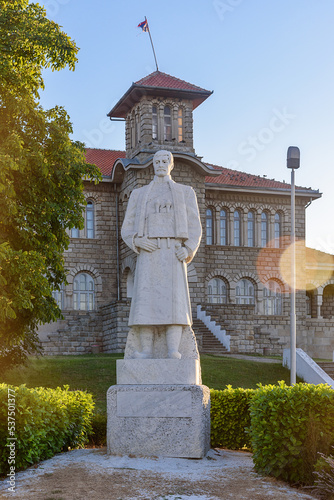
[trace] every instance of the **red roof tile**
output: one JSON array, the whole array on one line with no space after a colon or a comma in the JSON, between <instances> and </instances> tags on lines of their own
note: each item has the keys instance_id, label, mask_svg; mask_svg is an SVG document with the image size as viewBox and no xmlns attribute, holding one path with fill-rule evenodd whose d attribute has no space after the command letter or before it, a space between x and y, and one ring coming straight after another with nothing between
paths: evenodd
<instances>
[{"instance_id":1,"label":"red roof tile","mask_svg":"<svg viewBox=\"0 0 334 500\"><path fill-rule=\"evenodd\" d=\"M101 170L102 175L107 176L111 175L112 169L115 161L119 158L125 158L126 156L125 151L111 150L92 148L86 148L86 162L94 164Z\"/></svg>"},{"instance_id":2,"label":"red roof tile","mask_svg":"<svg viewBox=\"0 0 334 500\"><path fill-rule=\"evenodd\" d=\"M283 189L287 191L290 190L290 184L259 176L206 163L210 167L221 172L220 175L212 177L207 175L205 179L206 183L227 186L270 189ZM110 176L115 162L118 158L126 158L126 152L118 150L111 150L92 148L86 148L86 161L97 165L104 176ZM296 190L308 190L314 192L311 188L305 188L296 186Z\"/></svg>"},{"instance_id":3,"label":"red roof tile","mask_svg":"<svg viewBox=\"0 0 334 500\"><path fill-rule=\"evenodd\" d=\"M206 176L206 183L240 187L250 187L275 189L276 188L280 189L289 190L291 186L289 183L278 181L264 177L222 167L206 163L206 165L210 166L216 170L220 170L221 174L214 177ZM307 189L314 191L310 188L305 188L296 186L296 189L304 190Z\"/></svg>"},{"instance_id":4,"label":"red roof tile","mask_svg":"<svg viewBox=\"0 0 334 500\"><path fill-rule=\"evenodd\" d=\"M130 87L108 114L109 117L125 118L134 105L140 100L142 96L147 95L166 98L166 97L177 98L190 99L194 109L207 99L213 93L200 87L199 87L180 79L159 71L156 71L134 83Z\"/></svg>"},{"instance_id":5,"label":"red roof tile","mask_svg":"<svg viewBox=\"0 0 334 500\"><path fill-rule=\"evenodd\" d=\"M134 83L137 85L152 87L166 88L186 90L200 91L209 92L209 91L199 87L180 79L159 71L156 71Z\"/></svg>"}]
</instances>

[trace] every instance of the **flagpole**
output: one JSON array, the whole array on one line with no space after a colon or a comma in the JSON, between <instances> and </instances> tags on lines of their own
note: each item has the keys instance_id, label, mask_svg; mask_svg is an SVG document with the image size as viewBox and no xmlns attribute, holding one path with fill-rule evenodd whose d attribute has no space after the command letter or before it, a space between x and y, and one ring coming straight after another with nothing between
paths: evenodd
<instances>
[{"instance_id":1,"label":"flagpole","mask_svg":"<svg viewBox=\"0 0 334 500\"><path fill-rule=\"evenodd\" d=\"M151 35L149 27L146 16L145 17L145 21L147 22L147 26L150 39L153 52L155 60L156 67L157 71L159 71L158 69L158 65L155 51Z\"/></svg>"}]
</instances>

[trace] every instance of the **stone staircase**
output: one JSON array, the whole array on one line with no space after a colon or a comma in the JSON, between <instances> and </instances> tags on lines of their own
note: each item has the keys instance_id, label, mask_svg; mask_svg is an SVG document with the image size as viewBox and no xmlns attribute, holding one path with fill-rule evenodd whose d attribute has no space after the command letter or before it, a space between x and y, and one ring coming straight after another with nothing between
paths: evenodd
<instances>
[{"instance_id":1,"label":"stone staircase","mask_svg":"<svg viewBox=\"0 0 334 500\"><path fill-rule=\"evenodd\" d=\"M197 319L193 319L193 323L192 327L197 339L200 353L211 354L224 354L228 353L227 349L224 346L212 333L205 325L202 321L196 318Z\"/></svg>"},{"instance_id":2,"label":"stone staircase","mask_svg":"<svg viewBox=\"0 0 334 500\"><path fill-rule=\"evenodd\" d=\"M334 362L318 362L317 364L334 380Z\"/></svg>"}]
</instances>

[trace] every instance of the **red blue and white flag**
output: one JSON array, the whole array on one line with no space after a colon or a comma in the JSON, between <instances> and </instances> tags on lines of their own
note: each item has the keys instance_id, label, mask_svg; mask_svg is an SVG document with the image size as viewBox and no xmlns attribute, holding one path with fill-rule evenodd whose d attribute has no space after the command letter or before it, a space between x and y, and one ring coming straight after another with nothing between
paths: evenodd
<instances>
[{"instance_id":1,"label":"red blue and white flag","mask_svg":"<svg viewBox=\"0 0 334 500\"><path fill-rule=\"evenodd\" d=\"M147 19L144 19L146 20L138 24L138 27L142 29L142 31L147 32L149 31Z\"/></svg>"}]
</instances>

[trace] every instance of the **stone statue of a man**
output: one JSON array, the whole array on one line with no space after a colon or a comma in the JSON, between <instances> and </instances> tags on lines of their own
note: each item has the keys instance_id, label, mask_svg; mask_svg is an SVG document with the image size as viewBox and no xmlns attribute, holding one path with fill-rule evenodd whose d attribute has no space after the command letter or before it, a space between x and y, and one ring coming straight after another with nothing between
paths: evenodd
<instances>
[{"instance_id":1,"label":"stone statue of a man","mask_svg":"<svg viewBox=\"0 0 334 500\"><path fill-rule=\"evenodd\" d=\"M130 197L122 229L122 237L126 244L138 254L135 275L133 294L129 319L129 326L136 327L139 332L141 349L134 353L137 358L152 358L155 327L165 325L168 358L180 359L179 347L183 326L192 326L192 319L187 278L187 263L191 262L199 246L202 232L195 191L189 186L175 183L171 178L170 173L174 166L172 153L161 149L153 157L154 177L152 182L145 186L134 190Z\"/></svg>"}]
</instances>

